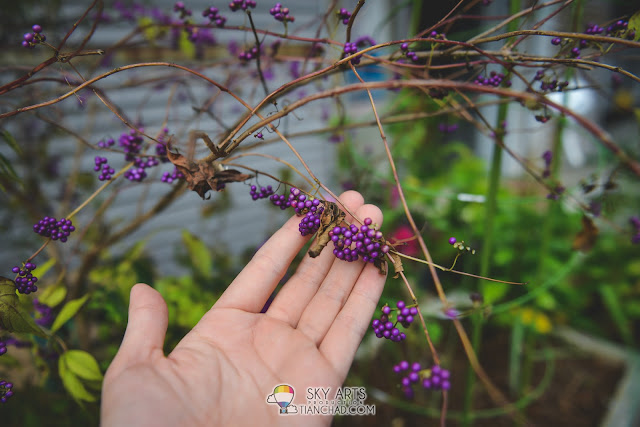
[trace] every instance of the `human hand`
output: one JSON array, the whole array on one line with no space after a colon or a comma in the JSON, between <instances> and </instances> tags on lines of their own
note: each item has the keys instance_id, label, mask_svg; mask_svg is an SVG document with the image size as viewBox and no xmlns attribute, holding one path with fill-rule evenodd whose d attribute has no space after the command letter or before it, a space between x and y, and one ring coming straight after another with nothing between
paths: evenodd
<instances>
[{"instance_id":1,"label":"human hand","mask_svg":"<svg viewBox=\"0 0 640 427\"><path fill-rule=\"evenodd\" d=\"M298 391L310 387L330 387L335 390L343 384L357 349L368 327L383 289L385 278L373 265L359 261L350 263L338 260L327 247L317 258L305 257L295 273L281 289L265 313L260 312L295 256L309 239L298 233L299 218L292 218L266 242L213 306L167 357L162 351L168 321L167 307L159 293L147 285L137 284L132 288L127 329L121 347L106 373L102 393L101 425L106 426L160 426L265 425L282 424L329 425L331 416L280 416L274 405L266 404L266 398L278 384L290 384ZM365 204L360 193L348 191L339 198L359 218L371 217L375 223L382 223L382 214L377 207Z\"/></svg>"}]
</instances>

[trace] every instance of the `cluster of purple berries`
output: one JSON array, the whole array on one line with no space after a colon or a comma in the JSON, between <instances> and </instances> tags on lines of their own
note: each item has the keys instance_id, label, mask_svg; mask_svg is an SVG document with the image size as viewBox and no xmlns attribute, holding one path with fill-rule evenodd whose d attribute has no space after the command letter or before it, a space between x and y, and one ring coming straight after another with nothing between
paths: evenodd
<instances>
[{"instance_id":1,"label":"cluster of purple berries","mask_svg":"<svg viewBox=\"0 0 640 427\"><path fill-rule=\"evenodd\" d=\"M317 199L312 200L312 205L309 210L299 223L299 231L302 236L311 235L315 234L318 230L321 224L321 218L324 208L320 203L321 202Z\"/></svg>"},{"instance_id":2,"label":"cluster of purple berries","mask_svg":"<svg viewBox=\"0 0 640 427\"><path fill-rule=\"evenodd\" d=\"M303 194L298 188L292 187L287 198L285 195L272 194L270 197L271 203L283 210L289 207L294 207L295 213L299 216L304 215L299 224L299 231L302 236L314 234L319 228L321 224L321 218L324 208L320 200Z\"/></svg>"},{"instance_id":3,"label":"cluster of purple berries","mask_svg":"<svg viewBox=\"0 0 640 427\"><path fill-rule=\"evenodd\" d=\"M378 259L383 259L385 255L390 249L386 243L382 233L373 227L371 218L365 218L363 226L359 227L354 224L347 226L336 226L329 232L329 236L334 245L334 255L339 259L350 262L355 261L362 257L363 261L373 263Z\"/></svg>"},{"instance_id":4,"label":"cluster of purple berries","mask_svg":"<svg viewBox=\"0 0 640 427\"><path fill-rule=\"evenodd\" d=\"M128 133L126 132L122 134L119 139L119 146L123 148L125 153L125 157L126 161L133 161L136 154L140 152L143 141L142 136L138 134L135 130L132 130Z\"/></svg>"},{"instance_id":5,"label":"cluster of purple berries","mask_svg":"<svg viewBox=\"0 0 640 427\"><path fill-rule=\"evenodd\" d=\"M543 91L562 91L569 85L569 81L558 82L557 79L554 79L550 81L542 81L540 86L540 90Z\"/></svg>"},{"instance_id":6,"label":"cluster of purple berries","mask_svg":"<svg viewBox=\"0 0 640 427\"><path fill-rule=\"evenodd\" d=\"M246 10L249 8L255 8L257 4L255 0L234 0L229 3L229 8L234 12L238 10Z\"/></svg>"},{"instance_id":7,"label":"cluster of purple berries","mask_svg":"<svg viewBox=\"0 0 640 427\"><path fill-rule=\"evenodd\" d=\"M29 294L37 291L37 287L35 284L38 280L38 278L32 274L32 271L36 269L36 265L30 262L26 262L23 269L17 266L12 267L12 272L16 274L15 283L17 289L19 293L25 294Z\"/></svg>"},{"instance_id":8,"label":"cluster of purple berries","mask_svg":"<svg viewBox=\"0 0 640 427\"><path fill-rule=\"evenodd\" d=\"M39 317L34 320L38 325L47 327L51 325L54 319L52 307L42 303L37 299L39 298L34 298L33 303L35 310L39 313Z\"/></svg>"},{"instance_id":9,"label":"cluster of purple berries","mask_svg":"<svg viewBox=\"0 0 640 427\"><path fill-rule=\"evenodd\" d=\"M173 10L180 13L180 19L183 19L187 17L192 15L192 11L186 8L184 3L181 1L179 1L175 3Z\"/></svg>"},{"instance_id":10,"label":"cluster of purple berries","mask_svg":"<svg viewBox=\"0 0 640 427\"><path fill-rule=\"evenodd\" d=\"M49 237L53 240L59 240L64 243L72 232L76 230L71 221L72 220L63 218L57 221L55 217L46 216L33 225L33 231L38 234L44 237Z\"/></svg>"},{"instance_id":11,"label":"cluster of purple berries","mask_svg":"<svg viewBox=\"0 0 640 427\"><path fill-rule=\"evenodd\" d=\"M404 360L392 368L395 373L400 374L409 371L401 380L402 389L407 399L413 398L414 394L412 386L420 381L423 388L433 390L449 390L451 386L450 381L450 372L442 368L437 364L428 369L423 370L419 362L410 363Z\"/></svg>"},{"instance_id":12,"label":"cluster of purple berries","mask_svg":"<svg viewBox=\"0 0 640 427\"><path fill-rule=\"evenodd\" d=\"M160 162L165 163L169 162L169 160L167 154L167 147L164 143L160 142L156 144L155 149L156 155L160 158Z\"/></svg>"},{"instance_id":13,"label":"cluster of purple berries","mask_svg":"<svg viewBox=\"0 0 640 427\"><path fill-rule=\"evenodd\" d=\"M499 73L495 71L491 71L488 77L482 75L478 75L474 82L476 84L482 86L488 86L499 87L501 84L505 87L511 87L511 80L505 80L505 76L503 73Z\"/></svg>"},{"instance_id":14,"label":"cluster of purple berries","mask_svg":"<svg viewBox=\"0 0 640 427\"><path fill-rule=\"evenodd\" d=\"M170 172L164 172L161 178L161 181L170 184L179 179L184 179L185 177L183 173L178 169L175 166L173 172L169 173Z\"/></svg>"},{"instance_id":15,"label":"cluster of purple berries","mask_svg":"<svg viewBox=\"0 0 640 427\"><path fill-rule=\"evenodd\" d=\"M606 36L619 37L626 36L627 39L632 40L635 38L635 30L628 31L628 21L619 20L614 23L610 25L606 28ZM592 28L597 26L595 24ZM597 32L592 34L598 34ZM589 29L587 27L587 32Z\"/></svg>"},{"instance_id":16,"label":"cluster of purple berries","mask_svg":"<svg viewBox=\"0 0 640 427\"><path fill-rule=\"evenodd\" d=\"M367 46L373 46L377 43L376 42L372 37L366 35L364 36L358 37L355 41L356 47L361 48Z\"/></svg>"},{"instance_id":17,"label":"cluster of purple berries","mask_svg":"<svg viewBox=\"0 0 640 427\"><path fill-rule=\"evenodd\" d=\"M219 14L219 10L215 7L211 7L207 8L202 12L202 16L209 19L210 22L215 24L216 26L220 28L224 26L226 22L226 18Z\"/></svg>"},{"instance_id":18,"label":"cluster of purple berries","mask_svg":"<svg viewBox=\"0 0 640 427\"><path fill-rule=\"evenodd\" d=\"M281 3L277 3L274 7L270 9L270 13L277 21L284 22L294 22L295 18L293 16L289 16L289 8L283 7Z\"/></svg>"},{"instance_id":19,"label":"cluster of purple berries","mask_svg":"<svg viewBox=\"0 0 640 427\"><path fill-rule=\"evenodd\" d=\"M413 63L417 63L419 60L419 58L416 52L412 51L409 50L409 44L405 42L406 43L402 43L400 47L403 52L404 52L406 57L410 59Z\"/></svg>"},{"instance_id":20,"label":"cluster of purple berries","mask_svg":"<svg viewBox=\"0 0 640 427\"><path fill-rule=\"evenodd\" d=\"M550 79L545 79L545 69L541 69L536 71L536 73L534 77L534 81L541 81L540 90L545 92L552 91L562 91L569 85L569 81L562 81L560 82L556 79L548 80Z\"/></svg>"},{"instance_id":21,"label":"cluster of purple berries","mask_svg":"<svg viewBox=\"0 0 640 427\"><path fill-rule=\"evenodd\" d=\"M108 160L104 157L96 156L94 160L95 165L93 170L100 173L98 179L101 181L110 180L115 172L115 170L108 164Z\"/></svg>"},{"instance_id":22,"label":"cluster of purple berries","mask_svg":"<svg viewBox=\"0 0 640 427\"><path fill-rule=\"evenodd\" d=\"M26 48L34 48L38 44L42 43L46 41L46 36L42 32L42 28L39 24L32 25L32 32L24 34L23 40L21 45Z\"/></svg>"},{"instance_id":23,"label":"cluster of purple berries","mask_svg":"<svg viewBox=\"0 0 640 427\"><path fill-rule=\"evenodd\" d=\"M99 148L109 148L116 144L113 138L110 138L106 140L107 141L103 140L99 141L97 144Z\"/></svg>"},{"instance_id":24,"label":"cluster of purple berries","mask_svg":"<svg viewBox=\"0 0 640 427\"><path fill-rule=\"evenodd\" d=\"M635 233L635 234L632 238L632 244L640 244L640 218L637 216L633 216L630 218L630 222L634 229Z\"/></svg>"},{"instance_id":25,"label":"cluster of purple berries","mask_svg":"<svg viewBox=\"0 0 640 427\"><path fill-rule=\"evenodd\" d=\"M7 353L7 343L2 339L0 339L0 356L5 355L3 354Z\"/></svg>"},{"instance_id":26,"label":"cluster of purple berries","mask_svg":"<svg viewBox=\"0 0 640 427\"><path fill-rule=\"evenodd\" d=\"M10 398L13 394L12 390L13 384L4 380L0 380L0 402L5 403L9 397Z\"/></svg>"},{"instance_id":27,"label":"cluster of purple berries","mask_svg":"<svg viewBox=\"0 0 640 427\"><path fill-rule=\"evenodd\" d=\"M397 309L392 309L390 306L386 305L382 307L382 313L380 318L372 320L372 328L377 338L385 338L395 342L405 341L406 337L406 333L400 331L396 324L400 323L405 329L409 327L418 313L417 307L406 307L405 302L401 300L396 303ZM392 320L391 310L396 310L397 312L395 324Z\"/></svg>"},{"instance_id":28,"label":"cluster of purple berries","mask_svg":"<svg viewBox=\"0 0 640 427\"><path fill-rule=\"evenodd\" d=\"M315 212L320 204L318 199L311 198L307 201L307 196L301 192L298 188L291 187L289 196L274 194L269 197L273 205L280 207L281 211L290 207L294 207L296 214L301 215L305 214L309 211Z\"/></svg>"},{"instance_id":29,"label":"cluster of purple berries","mask_svg":"<svg viewBox=\"0 0 640 427\"><path fill-rule=\"evenodd\" d=\"M345 43L343 51L343 57L345 57L349 56L358 52L358 48L355 42L347 42L349 43ZM359 64L361 59L361 55L359 55L353 58L352 58L350 62L354 65L355 65Z\"/></svg>"},{"instance_id":30,"label":"cluster of purple berries","mask_svg":"<svg viewBox=\"0 0 640 427\"><path fill-rule=\"evenodd\" d=\"M145 169L153 167L159 165L159 160L154 157L140 157L134 159L134 167L133 167L125 172L124 177L130 181L141 182L147 175Z\"/></svg>"},{"instance_id":31,"label":"cluster of purple berries","mask_svg":"<svg viewBox=\"0 0 640 427\"><path fill-rule=\"evenodd\" d=\"M352 14L345 8L341 8L337 13L338 17L342 22L345 25L347 25Z\"/></svg>"},{"instance_id":32,"label":"cluster of purple berries","mask_svg":"<svg viewBox=\"0 0 640 427\"><path fill-rule=\"evenodd\" d=\"M263 199L271 196L275 194L271 185L269 185L266 187L260 187L258 190L258 187L254 185L251 185L250 190L250 194L253 200Z\"/></svg>"},{"instance_id":33,"label":"cluster of purple berries","mask_svg":"<svg viewBox=\"0 0 640 427\"><path fill-rule=\"evenodd\" d=\"M250 49L246 51L240 52L238 55L238 59L239 59L243 61L249 61L253 59L256 59L259 53L258 48L255 46Z\"/></svg>"}]
</instances>

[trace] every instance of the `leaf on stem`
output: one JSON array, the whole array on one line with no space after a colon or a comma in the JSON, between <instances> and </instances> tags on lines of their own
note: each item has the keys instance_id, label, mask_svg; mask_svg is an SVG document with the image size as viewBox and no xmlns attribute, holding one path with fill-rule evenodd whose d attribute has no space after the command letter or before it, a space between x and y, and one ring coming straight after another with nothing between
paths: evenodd
<instances>
[{"instance_id":1,"label":"leaf on stem","mask_svg":"<svg viewBox=\"0 0 640 427\"><path fill-rule=\"evenodd\" d=\"M398 254L392 252L388 252L391 257L393 261L394 267L394 278L397 278L401 272L405 271L404 270L401 258Z\"/></svg>"},{"instance_id":2,"label":"leaf on stem","mask_svg":"<svg viewBox=\"0 0 640 427\"><path fill-rule=\"evenodd\" d=\"M79 310L89 297L89 294L82 297L68 302L67 302L61 310L54 322L51 328L51 332L55 332L59 329L69 320L76 315Z\"/></svg>"},{"instance_id":3,"label":"leaf on stem","mask_svg":"<svg viewBox=\"0 0 640 427\"><path fill-rule=\"evenodd\" d=\"M325 207L320 219L321 223L316 235L315 241L308 251L310 257L314 258L320 255L321 252L330 240L329 232L335 227L341 224L345 217L345 213L340 210L336 203L326 201L328 202L324 202Z\"/></svg>"},{"instance_id":4,"label":"leaf on stem","mask_svg":"<svg viewBox=\"0 0 640 427\"><path fill-rule=\"evenodd\" d=\"M168 151L167 154L169 159L184 176L189 188L193 191L197 192L203 200L208 190L221 191L225 188L225 183L238 182L242 182L252 177L251 175L242 173L233 169L229 169L225 170L219 163L215 162L199 161L195 162L190 160L181 154Z\"/></svg>"},{"instance_id":5,"label":"leaf on stem","mask_svg":"<svg viewBox=\"0 0 640 427\"><path fill-rule=\"evenodd\" d=\"M640 11L638 11L629 19L628 24L628 30L630 31L634 31L635 33L634 40L636 41L640 40Z\"/></svg>"},{"instance_id":6,"label":"leaf on stem","mask_svg":"<svg viewBox=\"0 0 640 427\"><path fill-rule=\"evenodd\" d=\"M67 293L67 289L62 285L55 285L47 288L41 293L38 297L39 302L46 305L50 307L55 307L64 301Z\"/></svg>"},{"instance_id":7,"label":"leaf on stem","mask_svg":"<svg viewBox=\"0 0 640 427\"><path fill-rule=\"evenodd\" d=\"M69 351L62 354L59 359L58 364L59 374L64 386L74 399L78 402L82 400L90 402L96 401L96 397L88 392L80 379L70 368L70 366L73 362L68 358Z\"/></svg>"},{"instance_id":8,"label":"leaf on stem","mask_svg":"<svg viewBox=\"0 0 640 427\"><path fill-rule=\"evenodd\" d=\"M80 350L69 350L63 354L63 355L70 371L77 376L85 380L96 381L102 381L103 377L96 359L90 353Z\"/></svg>"},{"instance_id":9,"label":"leaf on stem","mask_svg":"<svg viewBox=\"0 0 640 427\"><path fill-rule=\"evenodd\" d=\"M48 338L45 333L35 322L31 315L22 306L16 293L16 288L14 282L10 279L4 277L0 277L0 327L10 332L27 333L38 335L43 338Z\"/></svg>"}]
</instances>

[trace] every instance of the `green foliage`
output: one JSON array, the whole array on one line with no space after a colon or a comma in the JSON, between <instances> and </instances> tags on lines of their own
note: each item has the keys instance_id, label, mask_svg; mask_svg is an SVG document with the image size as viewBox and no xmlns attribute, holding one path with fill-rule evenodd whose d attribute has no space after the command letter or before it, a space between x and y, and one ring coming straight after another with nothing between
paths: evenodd
<instances>
[{"instance_id":1,"label":"green foliage","mask_svg":"<svg viewBox=\"0 0 640 427\"><path fill-rule=\"evenodd\" d=\"M36 324L31 315L21 304L16 292L16 287L12 280L4 277L0 277L0 327L10 332L25 333L33 334L45 338L47 337L44 331Z\"/></svg>"},{"instance_id":2,"label":"green foliage","mask_svg":"<svg viewBox=\"0 0 640 427\"><path fill-rule=\"evenodd\" d=\"M628 24L628 28L631 30L635 31L635 35L634 40L636 41L640 40L640 11L638 11L629 19Z\"/></svg>"},{"instance_id":3,"label":"green foliage","mask_svg":"<svg viewBox=\"0 0 640 427\"><path fill-rule=\"evenodd\" d=\"M54 321L50 331L55 332L58 330L68 321L75 316L82 307L89 297L89 295L86 295L80 298L72 300L66 303Z\"/></svg>"},{"instance_id":4,"label":"green foliage","mask_svg":"<svg viewBox=\"0 0 640 427\"><path fill-rule=\"evenodd\" d=\"M64 358L65 362L68 366L70 371L81 379L93 381L102 381L103 377L97 362L93 356L85 351L77 350L69 350L60 357Z\"/></svg>"},{"instance_id":5,"label":"green foliage","mask_svg":"<svg viewBox=\"0 0 640 427\"><path fill-rule=\"evenodd\" d=\"M38 299L40 303L45 304L53 308L58 306L59 304L63 302L67 294L67 288L62 285L54 285L47 288L43 291L39 295Z\"/></svg>"},{"instance_id":6,"label":"green foliage","mask_svg":"<svg viewBox=\"0 0 640 427\"><path fill-rule=\"evenodd\" d=\"M77 350L70 350L61 354L58 363L58 371L64 386L74 399L80 403L80 401L95 402L98 398L87 389L88 381L95 381L99 382L103 379L95 360L91 355L85 352Z\"/></svg>"},{"instance_id":7,"label":"green foliage","mask_svg":"<svg viewBox=\"0 0 640 427\"><path fill-rule=\"evenodd\" d=\"M210 253L203 241L186 230L183 230L182 235L182 239L186 249L190 266L201 276L206 278L211 275L213 268L213 261Z\"/></svg>"}]
</instances>

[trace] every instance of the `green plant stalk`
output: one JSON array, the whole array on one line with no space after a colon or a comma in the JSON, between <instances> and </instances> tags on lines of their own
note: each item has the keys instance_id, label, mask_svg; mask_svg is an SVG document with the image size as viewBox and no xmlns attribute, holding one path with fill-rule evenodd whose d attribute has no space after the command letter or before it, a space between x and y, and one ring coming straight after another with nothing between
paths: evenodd
<instances>
[{"instance_id":1,"label":"green plant stalk","mask_svg":"<svg viewBox=\"0 0 640 427\"><path fill-rule=\"evenodd\" d=\"M553 224L557 215L559 214L560 203L556 200L549 200L547 204L547 211L542 225L542 229L537 272L535 283L541 283L545 274L544 266L549 250L551 239ZM559 117L557 123L552 144L552 160L549 179L555 182L560 171L562 148L563 147L562 140L563 132L566 125L566 119L563 117ZM565 95L565 103L566 101L566 93Z\"/></svg>"},{"instance_id":2,"label":"green plant stalk","mask_svg":"<svg viewBox=\"0 0 640 427\"><path fill-rule=\"evenodd\" d=\"M559 202L555 200L549 200L547 204L547 211L543 221L537 271L535 283L542 283L547 272L545 270L546 259L548 258L550 246L552 240L553 226L557 217L560 213L561 206ZM562 162L563 134L567 123L566 117L562 116L557 118L552 145L552 160L549 179L553 182L557 182ZM526 390L530 385L533 367L533 362L529 354L525 354L524 369L523 367L524 374L521 386L522 391ZM577 0L573 6L573 14L572 23L573 31L578 31L583 14L583 4L582 0ZM568 82L573 75L573 70L569 68L565 72L565 77ZM563 95L563 105L568 105L568 95L565 91ZM531 342L527 342L527 347L534 346ZM529 341L533 339L530 335Z\"/></svg>"},{"instance_id":3,"label":"green plant stalk","mask_svg":"<svg viewBox=\"0 0 640 427\"><path fill-rule=\"evenodd\" d=\"M501 124L507 119L509 104L501 104L498 108L496 127L496 141L493 147L493 152L489 178L489 187L486 202L486 210L484 234L480 270L482 276L489 276L489 265L493 244L493 228L497 202L497 194L499 189L504 139L504 131ZM475 375L472 369L468 366L466 386L463 404L463 417L462 426L467 427L472 425L473 399L473 393L475 385ZM475 354L479 356L483 319L481 313L477 313L472 319L473 326L471 341ZM521 7L521 0L510 0L510 15L517 14ZM517 28L519 20L513 20L508 24L507 31L513 31Z\"/></svg>"},{"instance_id":4,"label":"green plant stalk","mask_svg":"<svg viewBox=\"0 0 640 427\"><path fill-rule=\"evenodd\" d=\"M533 377L534 357L536 340L539 336L538 334L530 333L524 343L525 350L524 351L524 361L525 361L522 373L520 385L521 385L519 395L524 396L531 386L531 382Z\"/></svg>"},{"instance_id":5,"label":"green plant stalk","mask_svg":"<svg viewBox=\"0 0 640 427\"><path fill-rule=\"evenodd\" d=\"M630 347L634 347L634 341L632 329L630 325L632 325L632 321L625 315L623 307L612 284L601 285L598 290L601 296L603 302L621 336L626 345Z\"/></svg>"},{"instance_id":6,"label":"green plant stalk","mask_svg":"<svg viewBox=\"0 0 640 427\"><path fill-rule=\"evenodd\" d=\"M480 275L487 277L489 273L490 256L494 242L493 235L494 218L497 206L497 195L500 183L502 158L503 152L502 146L504 142L504 133L500 131L501 125L506 119L508 111L508 104L502 104L498 106L497 122L496 129L498 129L494 146L489 176L489 186L486 201L486 206L484 236L480 268ZM467 377L465 394L464 399L464 413L469 415L463 422L462 426L470 426L472 422L471 414L473 409L473 391L475 384L475 375L470 366L467 370ZM472 333L471 340L475 353L479 355L482 330L483 317L481 313L478 313L472 317Z\"/></svg>"},{"instance_id":7,"label":"green plant stalk","mask_svg":"<svg viewBox=\"0 0 640 427\"><path fill-rule=\"evenodd\" d=\"M518 395L521 382L523 347L525 343L525 327L520 317L516 315L511 332L511 339L509 353L509 386L510 390L514 395Z\"/></svg>"},{"instance_id":8,"label":"green plant stalk","mask_svg":"<svg viewBox=\"0 0 640 427\"><path fill-rule=\"evenodd\" d=\"M413 36L416 32L417 34L420 23L420 19L422 15L422 6L424 2L421 0L413 0L412 11L412 17L410 26L410 30L409 34Z\"/></svg>"}]
</instances>

